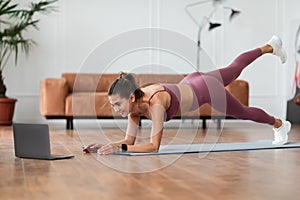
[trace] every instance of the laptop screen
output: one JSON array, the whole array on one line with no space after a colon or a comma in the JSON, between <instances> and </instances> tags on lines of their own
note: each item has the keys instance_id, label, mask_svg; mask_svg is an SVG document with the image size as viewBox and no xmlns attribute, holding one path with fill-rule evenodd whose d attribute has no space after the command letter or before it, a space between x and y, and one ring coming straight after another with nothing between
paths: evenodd
<instances>
[{"instance_id":1,"label":"laptop screen","mask_svg":"<svg viewBox=\"0 0 300 200\"><path fill-rule=\"evenodd\" d=\"M14 143L15 150L15 154L17 157L36 158L46 158L50 156L50 148L49 129L48 125L44 124L28 124L14 123L13 125Z\"/></svg>"}]
</instances>

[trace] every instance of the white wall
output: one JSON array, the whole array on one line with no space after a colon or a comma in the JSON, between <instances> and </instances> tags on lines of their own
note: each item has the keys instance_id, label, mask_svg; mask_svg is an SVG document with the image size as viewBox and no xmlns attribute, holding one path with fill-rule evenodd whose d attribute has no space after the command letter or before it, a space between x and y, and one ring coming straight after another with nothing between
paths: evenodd
<instances>
[{"instance_id":1,"label":"white wall","mask_svg":"<svg viewBox=\"0 0 300 200\"><path fill-rule=\"evenodd\" d=\"M197 35L197 27L185 12L184 8L188 3L198 2L193 0L62 0L57 3L60 11L46 16L41 16L40 30L26 33L37 42L38 46L34 47L28 58L21 56L18 64L15 68L13 62L4 71L5 79L8 89L8 96L18 98L14 120L19 121L44 121L39 112L39 85L41 80L48 77L59 77L64 72L96 72L143 71L159 73L174 72L190 72L194 70L191 63L195 64L195 43ZM300 21L300 2L296 0L226 0L225 4L241 10L242 14L229 23L227 19L229 12L221 9L218 10L215 16L215 21L221 21L223 26L211 32L204 30L202 34L202 46L210 58L202 61L203 71L227 65L238 53L262 45L274 34L281 36L288 51L289 57L287 64L282 66L277 58L266 56L258 60L243 72L241 78L250 82L250 105L264 108L268 112L280 117L285 117L287 99L291 98L291 87L294 68L293 45L295 32ZM147 35L147 45L166 47L172 51L162 52L143 48L137 51L127 52L140 46L145 47L144 41L140 38L144 28L150 27L162 28L163 31ZM200 20L213 6L209 3L192 9L193 14ZM174 50L176 55L169 53ZM117 55L124 55L116 59Z\"/></svg>"}]
</instances>

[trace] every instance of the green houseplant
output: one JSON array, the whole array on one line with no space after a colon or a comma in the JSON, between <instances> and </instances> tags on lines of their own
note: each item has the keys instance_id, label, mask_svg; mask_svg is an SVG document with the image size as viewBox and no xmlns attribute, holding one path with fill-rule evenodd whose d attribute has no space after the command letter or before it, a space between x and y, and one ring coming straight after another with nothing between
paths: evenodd
<instances>
[{"instance_id":1,"label":"green houseplant","mask_svg":"<svg viewBox=\"0 0 300 200\"><path fill-rule=\"evenodd\" d=\"M22 52L28 54L31 48L35 43L32 39L24 37L24 34L28 29L33 28L38 29L39 20L35 18L37 13L48 13L55 10L55 6L51 6L58 0L41 1L36 3L31 3L27 9L21 8L21 5L12 0L0 0L0 125L10 125L11 123L16 99L11 99L6 96L6 86L4 82L3 73L4 68L7 67L7 62L13 54L14 56L15 64L17 64L18 58L19 53Z\"/></svg>"}]
</instances>

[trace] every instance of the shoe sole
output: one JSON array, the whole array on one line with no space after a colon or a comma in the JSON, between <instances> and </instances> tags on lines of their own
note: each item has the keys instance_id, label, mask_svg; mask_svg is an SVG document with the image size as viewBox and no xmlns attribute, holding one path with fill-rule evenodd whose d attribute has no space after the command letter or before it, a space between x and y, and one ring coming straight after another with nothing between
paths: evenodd
<instances>
[{"instance_id":1,"label":"shoe sole","mask_svg":"<svg viewBox=\"0 0 300 200\"><path fill-rule=\"evenodd\" d=\"M282 46L281 51L281 55L283 56L279 56L281 60L282 64L284 64L286 62L287 54L284 48Z\"/></svg>"}]
</instances>

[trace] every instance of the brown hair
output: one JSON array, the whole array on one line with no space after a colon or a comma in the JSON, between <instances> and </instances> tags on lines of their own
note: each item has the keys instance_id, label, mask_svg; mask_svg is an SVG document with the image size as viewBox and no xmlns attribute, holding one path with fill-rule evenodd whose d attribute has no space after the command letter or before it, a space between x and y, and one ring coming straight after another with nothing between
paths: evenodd
<instances>
[{"instance_id":1,"label":"brown hair","mask_svg":"<svg viewBox=\"0 0 300 200\"><path fill-rule=\"evenodd\" d=\"M108 92L108 96L116 94L120 95L121 98L124 98L129 99L130 94L133 92L137 100L144 96L144 92L137 86L134 74L122 72L120 73L120 77L113 82L110 86Z\"/></svg>"}]
</instances>

